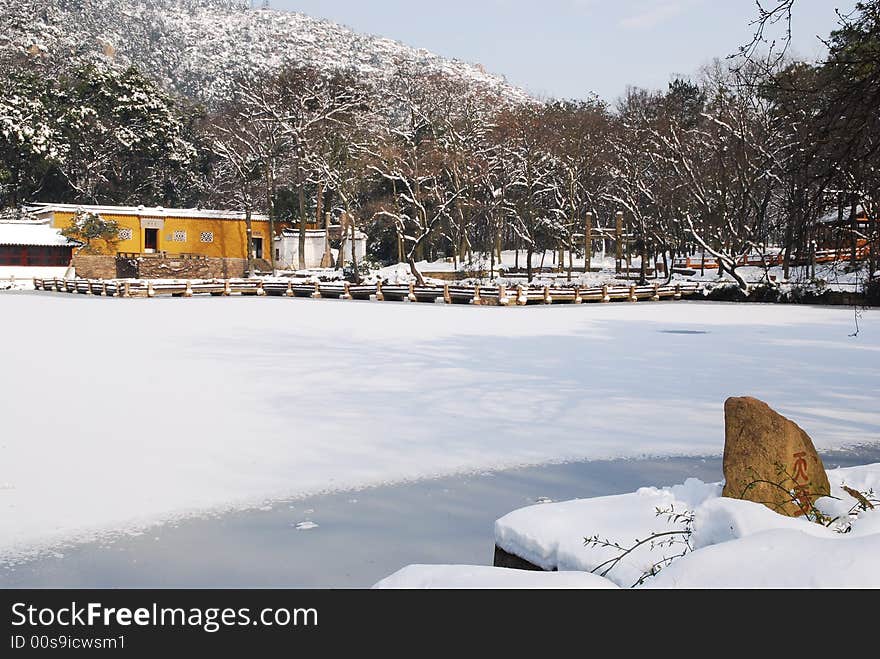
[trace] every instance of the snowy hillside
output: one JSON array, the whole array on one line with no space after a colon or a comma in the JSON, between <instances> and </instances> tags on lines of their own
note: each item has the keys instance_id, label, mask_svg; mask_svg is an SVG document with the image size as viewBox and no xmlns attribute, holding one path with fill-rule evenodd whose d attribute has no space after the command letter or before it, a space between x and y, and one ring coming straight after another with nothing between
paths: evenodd
<instances>
[{"instance_id":1,"label":"snowy hillside","mask_svg":"<svg viewBox=\"0 0 880 659\"><path fill-rule=\"evenodd\" d=\"M448 74L494 91L512 102L528 99L523 91L508 84L502 77L488 74L478 65L443 58L389 39L357 33L343 26L300 14L266 9L250 9L247 4L236 0L79 0L8 0L0 16L0 50L25 52L35 57L64 59L76 54L106 58L123 66L133 63L168 86L193 97L208 100L222 96L230 78L237 74L275 68L285 64L316 66L323 69L354 71L373 83L381 83L391 77L399 66Z\"/></svg>"}]
</instances>

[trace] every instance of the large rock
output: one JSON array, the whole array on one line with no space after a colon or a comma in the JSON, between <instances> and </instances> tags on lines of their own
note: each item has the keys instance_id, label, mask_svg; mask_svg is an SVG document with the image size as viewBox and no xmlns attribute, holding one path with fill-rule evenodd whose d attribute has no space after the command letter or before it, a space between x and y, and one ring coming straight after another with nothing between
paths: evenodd
<instances>
[{"instance_id":1,"label":"large rock","mask_svg":"<svg viewBox=\"0 0 880 659\"><path fill-rule=\"evenodd\" d=\"M723 496L748 500L764 504L776 512L795 517L807 513L814 500L831 492L824 466L808 434L792 421L774 411L764 402L751 397L732 397L725 401L725 445L723 459L724 484Z\"/></svg>"}]
</instances>

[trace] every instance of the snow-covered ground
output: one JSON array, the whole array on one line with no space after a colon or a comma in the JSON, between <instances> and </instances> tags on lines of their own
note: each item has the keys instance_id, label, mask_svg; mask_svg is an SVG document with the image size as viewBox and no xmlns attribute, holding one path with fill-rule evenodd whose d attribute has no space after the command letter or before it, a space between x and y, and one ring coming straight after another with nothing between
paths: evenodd
<instances>
[{"instance_id":1,"label":"snow-covered ground","mask_svg":"<svg viewBox=\"0 0 880 659\"><path fill-rule=\"evenodd\" d=\"M486 566L426 565L410 565L398 571L374 585L376 589L422 588L469 589L489 589L559 588L563 589L586 588L606 589L616 587L614 583L606 579L583 571L559 572L548 572L515 570Z\"/></svg>"},{"instance_id":2,"label":"snow-covered ground","mask_svg":"<svg viewBox=\"0 0 880 659\"><path fill-rule=\"evenodd\" d=\"M10 266L0 266L0 290L33 290L33 278L61 278L72 276L73 270L66 267L53 267L47 266L43 267L35 266L28 267Z\"/></svg>"},{"instance_id":3,"label":"snow-covered ground","mask_svg":"<svg viewBox=\"0 0 880 659\"><path fill-rule=\"evenodd\" d=\"M718 455L723 443L722 403L730 395L756 395L799 422L822 449L877 441L880 422L875 396L880 384L880 315L866 311L855 338L852 309L678 302L519 308L515 309L275 298L111 299L36 293L1 293L0 354L4 384L0 399L0 555L8 560L59 541L92 538L103 531L126 530L184 515L260 504L270 499L455 473L570 460L651 455Z\"/></svg>"},{"instance_id":4,"label":"snow-covered ground","mask_svg":"<svg viewBox=\"0 0 880 659\"><path fill-rule=\"evenodd\" d=\"M766 272L759 266L740 266L736 271L748 283L754 285L766 283L768 278L784 292L794 286L807 286L818 292L825 290L858 291L868 275L866 263L861 270L850 270L848 262L817 263L814 282L810 267L802 266L792 267L786 280L782 266L771 266ZM591 260L591 272L583 273L584 259L575 255L573 261L573 270L570 281L567 272L569 257L567 251L564 256L566 271L562 273L538 271L543 262L544 269L556 269L557 253L549 250L544 254L537 253L532 256L532 264L535 269L532 281L534 285L576 285L587 287L626 281L626 263L621 274L616 274L614 255L596 253ZM508 274L507 270L515 267L526 268L526 252L502 251L501 267L495 263L494 277L490 277L490 260L484 255L475 256L471 261L454 263L451 259L417 262L416 266L430 281L432 273L441 276L447 273L459 272L464 281L486 283L490 280L511 285L525 282L525 274ZM736 283L727 272L719 276L719 270L709 268L700 272L698 268L693 274L673 274L673 281L695 281L709 286ZM407 283L414 280L408 264L393 264L377 270L373 274L393 283ZM634 257L629 268L630 275L635 276L639 272L640 258ZM657 281L665 281L665 277L661 276Z\"/></svg>"},{"instance_id":5,"label":"snow-covered ground","mask_svg":"<svg viewBox=\"0 0 880 659\"><path fill-rule=\"evenodd\" d=\"M880 588L880 507L859 509L858 502L841 487L845 485L863 493L880 493L880 464L830 470L831 497L819 498L816 506L834 522L827 526L806 519L785 517L760 504L720 497L721 486L690 479L681 485L664 488L647 487L630 494L536 505L514 511L495 522L496 545L551 572L521 574L522 570L446 565L414 565L405 567L375 585L386 588L449 588L584 587L732 588L765 587L796 588L815 587ZM675 512L688 515L689 521L669 517ZM585 538L595 538L603 544L585 543ZM659 565L659 574L650 575Z\"/></svg>"}]
</instances>

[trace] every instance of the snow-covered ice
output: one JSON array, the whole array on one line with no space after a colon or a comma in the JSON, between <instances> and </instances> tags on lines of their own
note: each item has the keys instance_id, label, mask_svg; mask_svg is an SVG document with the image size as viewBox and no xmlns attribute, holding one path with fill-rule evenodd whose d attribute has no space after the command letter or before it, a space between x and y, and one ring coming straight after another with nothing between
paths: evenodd
<instances>
[{"instance_id":1,"label":"snow-covered ice","mask_svg":"<svg viewBox=\"0 0 880 659\"><path fill-rule=\"evenodd\" d=\"M652 455L718 455L723 443L722 403L727 396L750 394L764 399L805 428L821 449L877 441L880 418L874 393L880 384L880 324L874 311L864 312L854 338L852 309L696 303L652 303L539 307L513 309L273 298L127 300L2 292L0 350L4 386L0 396L0 556L8 560L61 541L87 539L188 515L263 504L274 499L448 474L562 461ZM685 329L706 334L667 333Z\"/></svg>"}]
</instances>

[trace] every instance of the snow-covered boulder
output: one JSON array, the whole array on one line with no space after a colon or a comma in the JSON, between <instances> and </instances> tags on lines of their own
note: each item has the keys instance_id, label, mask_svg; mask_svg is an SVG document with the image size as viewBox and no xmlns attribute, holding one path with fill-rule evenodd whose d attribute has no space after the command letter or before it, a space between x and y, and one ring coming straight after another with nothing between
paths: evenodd
<instances>
[{"instance_id":1,"label":"snow-covered boulder","mask_svg":"<svg viewBox=\"0 0 880 659\"><path fill-rule=\"evenodd\" d=\"M672 531L683 528L682 524L671 523L666 514L658 514L658 510L681 512L692 510L706 500L720 495L721 484L707 484L697 479L688 479L684 484L665 488L646 487L630 494L600 497L531 506L514 511L495 521L495 539L497 547L546 570L576 570L591 571L621 553L618 548L606 546L585 546L585 537L594 537L627 546L652 534ZM682 551L679 545L663 546L648 543L633 551L608 573L607 577L625 588L631 586L654 564Z\"/></svg>"}]
</instances>

